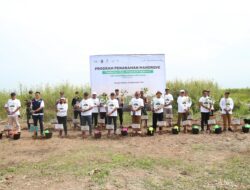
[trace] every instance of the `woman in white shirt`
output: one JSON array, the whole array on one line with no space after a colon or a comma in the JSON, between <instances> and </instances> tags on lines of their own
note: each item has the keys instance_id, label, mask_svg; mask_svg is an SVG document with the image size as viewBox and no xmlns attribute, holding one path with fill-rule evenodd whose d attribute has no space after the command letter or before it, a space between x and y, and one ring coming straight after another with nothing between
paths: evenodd
<instances>
[{"instance_id":1,"label":"woman in white shirt","mask_svg":"<svg viewBox=\"0 0 250 190\"><path fill-rule=\"evenodd\" d=\"M61 97L57 105L56 104L56 108L57 116L58 124L63 124L64 132L65 136L67 136L67 118L68 104L66 103L66 99L63 97ZM62 136L62 130L60 130L59 133L60 136Z\"/></svg>"},{"instance_id":2,"label":"woman in white shirt","mask_svg":"<svg viewBox=\"0 0 250 190\"><path fill-rule=\"evenodd\" d=\"M232 98L229 97L230 93L231 92L225 92L223 99L222 97L220 101L220 105L223 121L223 128L224 126L223 130L226 131L226 130L233 131L231 127L231 121L232 111L234 107L234 103L232 99Z\"/></svg>"}]
</instances>

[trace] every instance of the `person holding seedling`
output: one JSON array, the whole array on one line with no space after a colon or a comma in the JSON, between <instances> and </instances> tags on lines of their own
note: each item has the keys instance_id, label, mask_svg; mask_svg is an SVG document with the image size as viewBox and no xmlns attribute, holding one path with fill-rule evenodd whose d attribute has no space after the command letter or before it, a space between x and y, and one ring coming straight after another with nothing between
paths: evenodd
<instances>
[{"instance_id":1,"label":"person holding seedling","mask_svg":"<svg viewBox=\"0 0 250 190\"><path fill-rule=\"evenodd\" d=\"M81 113L79 105L80 106L81 99L79 95L79 92L77 91L76 90L74 98L72 100L71 104L73 108L73 114L75 121L78 117L78 115L81 121ZM77 126L77 122L74 122L74 128L75 130Z\"/></svg>"},{"instance_id":2,"label":"person holding seedling","mask_svg":"<svg viewBox=\"0 0 250 190\"><path fill-rule=\"evenodd\" d=\"M25 100L26 110L26 116L27 122L26 120L27 124L29 130L31 125L30 123L30 119L32 118L31 108L31 104L33 97L33 92L31 89L28 93L28 95Z\"/></svg>"},{"instance_id":3,"label":"person holding seedling","mask_svg":"<svg viewBox=\"0 0 250 190\"><path fill-rule=\"evenodd\" d=\"M179 128L179 132L180 131L181 121L183 121L187 120L188 107L187 102L187 98L185 96L185 90L180 90L179 96L177 100L178 106L178 119L177 124Z\"/></svg>"},{"instance_id":4,"label":"person holding seedling","mask_svg":"<svg viewBox=\"0 0 250 190\"><path fill-rule=\"evenodd\" d=\"M94 92L92 94L92 99L94 106L92 110L92 123L94 124L94 128L96 128L98 123L99 108L100 102L98 97L97 99L97 94L98 93Z\"/></svg>"},{"instance_id":5,"label":"person holding seedling","mask_svg":"<svg viewBox=\"0 0 250 190\"><path fill-rule=\"evenodd\" d=\"M16 99L16 93L12 92L10 95L11 98L10 98L4 106L8 116L8 121L9 127L10 125L13 131L14 123L18 133L19 131L20 133L21 129L19 121L20 112L21 104L20 100ZM8 135L9 137L9 132L11 131L8 131Z\"/></svg>"},{"instance_id":6,"label":"person holding seedling","mask_svg":"<svg viewBox=\"0 0 250 190\"><path fill-rule=\"evenodd\" d=\"M89 95L86 91L82 100L80 103L81 117L81 125L82 135L84 139L86 136L86 132L89 131L89 135L92 135L92 110L94 106L92 99L89 98Z\"/></svg>"},{"instance_id":7,"label":"person holding seedling","mask_svg":"<svg viewBox=\"0 0 250 190\"><path fill-rule=\"evenodd\" d=\"M167 88L166 87L165 92L164 99L165 103L164 107L164 111L167 123L168 123L169 127L172 127L172 123L173 115L172 115L173 113L172 109L173 99L174 101L172 94L169 93L169 90L171 89Z\"/></svg>"},{"instance_id":8,"label":"person holding seedling","mask_svg":"<svg viewBox=\"0 0 250 190\"><path fill-rule=\"evenodd\" d=\"M117 109L119 117L120 125L121 128L123 124L123 112L124 100L124 96L122 95L120 95L119 89L115 89L115 94L117 101L118 99L119 108Z\"/></svg>"},{"instance_id":9,"label":"person holding seedling","mask_svg":"<svg viewBox=\"0 0 250 190\"><path fill-rule=\"evenodd\" d=\"M153 98L152 103L152 110L153 114L152 125L156 133L157 123L159 122L163 122L163 108L165 104L164 100L165 99L161 97L162 95L163 94L159 91L156 92L156 97ZM162 129L163 125L159 126L160 134L162 130Z\"/></svg>"},{"instance_id":10,"label":"person holding seedling","mask_svg":"<svg viewBox=\"0 0 250 190\"><path fill-rule=\"evenodd\" d=\"M107 103L107 123L106 127L108 131L108 138L111 134L111 131L114 130L114 134L116 134L117 126L117 111L119 107L119 104L117 99L116 98L115 93L111 93L110 96L110 98Z\"/></svg>"},{"instance_id":11,"label":"person holding seedling","mask_svg":"<svg viewBox=\"0 0 250 190\"><path fill-rule=\"evenodd\" d=\"M63 97L61 97L56 109L57 115L58 124L62 124L63 126L65 136L67 136L67 118L68 104L66 103L66 99ZM62 137L62 130L59 131L59 136Z\"/></svg>"},{"instance_id":12,"label":"person holding seedling","mask_svg":"<svg viewBox=\"0 0 250 190\"><path fill-rule=\"evenodd\" d=\"M208 121L210 116L211 106L210 101L209 99L207 90L203 90L202 94L204 95L199 99L199 104L201 115L201 130L204 131L204 125L207 125L207 131L210 131L209 124L208 126Z\"/></svg>"},{"instance_id":13,"label":"person holding seedling","mask_svg":"<svg viewBox=\"0 0 250 190\"><path fill-rule=\"evenodd\" d=\"M100 98L100 102L99 106L100 110L100 118L102 121L100 122L101 128L107 124L107 116L106 118L107 107L108 97L106 93L103 93Z\"/></svg>"},{"instance_id":14,"label":"person holding seedling","mask_svg":"<svg viewBox=\"0 0 250 190\"><path fill-rule=\"evenodd\" d=\"M131 99L130 103L129 103L131 111L132 122L132 126L133 130L137 135L139 130L140 132L141 116L141 110L144 106L144 104L143 99L140 98L140 94L141 93L137 92L135 93L135 97Z\"/></svg>"},{"instance_id":15,"label":"person holding seedling","mask_svg":"<svg viewBox=\"0 0 250 190\"><path fill-rule=\"evenodd\" d=\"M39 121L39 123L41 136L43 136L43 125L44 113L44 109L45 105L43 99L42 100L40 92L36 92L35 94L35 98L32 100L31 104L32 116L35 128L36 127L37 127ZM35 130L34 133L34 137L37 137L37 130Z\"/></svg>"},{"instance_id":16,"label":"person holding seedling","mask_svg":"<svg viewBox=\"0 0 250 190\"><path fill-rule=\"evenodd\" d=\"M220 105L223 121L223 131L228 131L226 130L233 132L233 131L231 127L231 120L232 112L234 107L234 103L232 99L232 98L229 97L230 93L231 92L226 91L223 98L221 98L220 102L219 106Z\"/></svg>"}]
</instances>

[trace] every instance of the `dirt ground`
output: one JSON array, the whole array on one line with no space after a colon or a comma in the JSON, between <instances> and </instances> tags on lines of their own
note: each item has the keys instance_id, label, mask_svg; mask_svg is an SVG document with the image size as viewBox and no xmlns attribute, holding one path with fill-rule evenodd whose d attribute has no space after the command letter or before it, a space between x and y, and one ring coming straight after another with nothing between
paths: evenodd
<instances>
[{"instance_id":1,"label":"dirt ground","mask_svg":"<svg viewBox=\"0 0 250 190\"><path fill-rule=\"evenodd\" d=\"M107 189L112 190L121 189L142 190L146 189L150 190L175 189L246 189L250 189L250 134L244 134L239 132L233 133L229 132L218 135L214 134L201 134L197 135L187 134L183 134L173 135L169 133L161 135L156 134L154 137L115 137L108 139L104 137L101 139L97 140L90 137L84 140L79 136L80 131L69 131L69 138L59 138L57 132L54 132L52 139L43 140L39 139L35 140L31 138L31 134L26 130L23 130L21 139L15 141L4 137L0 142L0 189L70 189L74 190L83 189L97 190L98 189Z\"/></svg>"}]
</instances>

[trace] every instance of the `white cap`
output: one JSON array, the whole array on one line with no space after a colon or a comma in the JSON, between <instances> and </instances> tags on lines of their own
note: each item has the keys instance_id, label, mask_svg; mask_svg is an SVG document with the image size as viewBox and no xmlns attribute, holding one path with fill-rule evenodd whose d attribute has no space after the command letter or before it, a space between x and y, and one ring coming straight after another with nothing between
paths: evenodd
<instances>
[{"instance_id":1,"label":"white cap","mask_svg":"<svg viewBox=\"0 0 250 190\"><path fill-rule=\"evenodd\" d=\"M93 92L92 95L97 95L97 93L95 92Z\"/></svg>"},{"instance_id":2,"label":"white cap","mask_svg":"<svg viewBox=\"0 0 250 190\"><path fill-rule=\"evenodd\" d=\"M180 93L184 93L186 91L182 89L181 91L180 89Z\"/></svg>"}]
</instances>

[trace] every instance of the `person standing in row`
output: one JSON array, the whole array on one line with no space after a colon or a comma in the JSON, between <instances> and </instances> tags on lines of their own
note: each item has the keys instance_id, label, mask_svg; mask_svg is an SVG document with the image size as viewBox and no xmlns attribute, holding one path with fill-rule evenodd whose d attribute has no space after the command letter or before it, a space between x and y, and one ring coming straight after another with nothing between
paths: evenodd
<instances>
[{"instance_id":1,"label":"person standing in row","mask_svg":"<svg viewBox=\"0 0 250 190\"><path fill-rule=\"evenodd\" d=\"M89 98L89 94L86 92L85 91L84 96L81 102L80 101L81 118L81 126L85 127L84 128L84 130L82 130L83 134L83 137L85 137L85 131L90 131L89 132L89 135L92 135L92 112L93 106L94 108L93 101ZM88 128L88 130L86 129ZM88 127L87 126L88 124Z\"/></svg>"},{"instance_id":2,"label":"person standing in row","mask_svg":"<svg viewBox=\"0 0 250 190\"><path fill-rule=\"evenodd\" d=\"M107 122L108 136L110 136L111 130L114 130L114 134L116 134L117 126L117 111L119 107L119 104L114 93L111 93L110 96L110 98L107 103Z\"/></svg>"},{"instance_id":3,"label":"person standing in row","mask_svg":"<svg viewBox=\"0 0 250 190\"><path fill-rule=\"evenodd\" d=\"M179 96L177 100L178 108L178 119L177 124L179 127L179 129L181 125L181 121L183 121L187 120L187 116L188 108L187 103L186 99L187 100L185 96L185 90L180 90L180 92Z\"/></svg>"},{"instance_id":4,"label":"person standing in row","mask_svg":"<svg viewBox=\"0 0 250 190\"><path fill-rule=\"evenodd\" d=\"M210 90L207 90L207 94L209 101L211 109L210 110L210 116L213 116L214 114L214 106L215 102L213 98L212 98L210 94Z\"/></svg>"},{"instance_id":5,"label":"person standing in row","mask_svg":"<svg viewBox=\"0 0 250 190\"><path fill-rule=\"evenodd\" d=\"M124 98L121 94L120 96L119 89L115 89L115 94L117 101L118 99L119 108L117 109L119 117L120 124L121 128L123 124L123 110L124 102Z\"/></svg>"},{"instance_id":6,"label":"person standing in row","mask_svg":"<svg viewBox=\"0 0 250 190\"><path fill-rule=\"evenodd\" d=\"M141 115L143 116L147 116L148 115L147 112L148 100L147 96L144 95L144 91L140 91L140 97L143 101L144 106L143 107L141 110ZM145 124L144 126L147 127L147 125L148 119L145 119L141 120L141 125L144 120Z\"/></svg>"},{"instance_id":7,"label":"person standing in row","mask_svg":"<svg viewBox=\"0 0 250 190\"><path fill-rule=\"evenodd\" d=\"M98 97L97 99L97 94L98 93L94 92L92 94L92 99L94 106L92 110L92 124L94 124L94 128L96 128L98 123L98 121L99 108L100 102Z\"/></svg>"},{"instance_id":8,"label":"person standing in row","mask_svg":"<svg viewBox=\"0 0 250 190\"><path fill-rule=\"evenodd\" d=\"M30 125L30 120L32 117L31 108L31 104L33 97L33 92L31 89L28 93L28 94L25 100L26 110L26 117L28 129L30 129L31 123Z\"/></svg>"},{"instance_id":9,"label":"person standing in row","mask_svg":"<svg viewBox=\"0 0 250 190\"><path fill-rule=\"evenodd\" d=\"M199 99L199 104L201 115L201 130L204 131L204 125L207 125L207 131L211 130L210 129L208 123L208 122L210 115L211 105L209 100L208 93L206 90L203 90L202 94L204 95Z\"/></svg>"},{"instance_id":10,"label":"person standing in row","mask_svg":"<svg viewBox=\"0 0 250 190\"><path fill-rule=\"evenodd\" d=\"M156 92L156 97L153 98L152 103L152 113L153 111L152 125L156 133L157 126L157 122L160 121L160 122L163 121L163 108L165 103L164 102L164 98L160 97L162 96L162 93L159 91ZM159 129L161 132L162 128L162 127L160 127Z\"/></svg>"},{"instance_id":11,"label":"person standing in row","mask_svg":"<svg viewBox=\"0 0 250 190\"><path fill-rule=\"evenodd\" d=\"M230 92L226 91L228 92L225 92L223 99L222 97L220 101L220 105L223 121L223 129L224 131L228 130L232 132L233 131L231 127L231 120L232 112L234 107L234 103L232 99L232 98L229 97L230 93Z\"/></svg>"},{"instance_id":12,"label":"person standing in row","mask_svg":"<svg viewBox=\"0 0 250 190\"><path fill-rule=\"evenodd\" d=\"M166 114L165 117L166 115L166 120L168 123L171 128L172 126L172 116L173 112L172 109L172 105L174 100L172 94L169 93L169 90L171 89L167 88L165 89L164 102L165 102L164 107L164 113Z\"/></svg>"},{"instance_id":13,"label":"person standing in row","mask_svg":"<svg viewBox=\"0 0 250 190\"><path fill-rule=\"evenodd\" d=\"M77 119L79 116L81 122L81 116L80 105L81 99L79 95L79 92L77 91L76 90L74 98L72 100L71 104L73 108L74 119ZM74 121L74 129L76 129L77 125L76 121L75 123Z\"/></svg>"},{"instance_id":14,"label":"person standing in row","mask_svg":"<svg viewBox=\"0 0 250 190\"><path fill-rule=\"evenodd\" d=\"M20 100L16 99L16 93L12 92L10 95L11 98L9 99L5 105L6 106L4 106L8 116L8 122L11 127L14 127L14 123L16 128L19 133L21 130L21 128L19 122L20 111L19 111L21 107L21 103Z\"/></svg>"},{"instance_id":15,"label":"person standing in row","mask_svg":"<svg viewBox=\"0 0 250 190\"><path fill-rule=\"evenodd\" d=\"M63 124L63 127L65 136L67 136L67 118L68 104L66 103L66 99L63 97L61 97L59 103L57 105L57 110L56 108L57 116L58 124ZM62 137L62 130L59 131L59 136Z\"/></svg>"},{"instance_id":16,"label":"person standing in row","mask_svg":"<svg viewBox=\"0 0 250 190\"><path fill-rule=\"evenodd\" d=\"M131 111L132 123L132 127L136 134L137 134L140 129L141 119L141 110L144 106L144 104L143 99L140 98L140 94L141 93L137 92L135 93L135 97L131 99L130 103L129 103Z\"/></svg>"},{"instance_id":17,"label":"person standing in row","mask_svg":"<svg viewBox=\"0 0 250 190\"><path fill-rule=\"evenodd\" d=\"M43 136L43 125L44 113L44 109L45 105L43 99L42 100L40 92L36 92L35 94L35 98L33 99L31 104L32 116L34 124L34 126L38 127L38 123L39 121L40 131L41 136ZM37 131L34 131L34 137L38 136L37 135Z\"/></svg>"},{"instance_id":18,"label":"person standing in row","mask_svg":"<svg viewBox=\"0 0 250 190\"><path fill-rule=\"evenodd\" d=\"M99 103L100 111L100 119L104 120L104 121L106 125L107 123L106 113L107 111L107 106L108 98L106 93L103 93L100 98L100 105ZM101 123L103 127L104 123L103 123Z\"/></svg>"}]
</instances>

